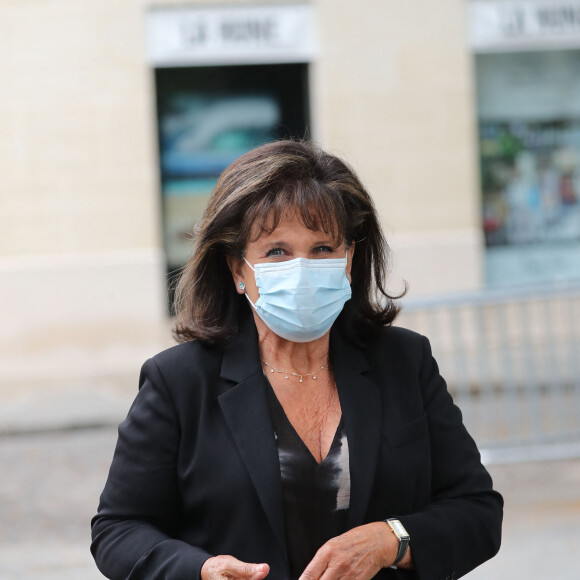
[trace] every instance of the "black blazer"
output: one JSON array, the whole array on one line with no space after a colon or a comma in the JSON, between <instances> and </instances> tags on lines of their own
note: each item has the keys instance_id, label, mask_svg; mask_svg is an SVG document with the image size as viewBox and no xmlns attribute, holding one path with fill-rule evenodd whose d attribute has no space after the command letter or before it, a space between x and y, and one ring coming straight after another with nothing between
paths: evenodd
<instances>
[{"instance_id":1,"label":"black blazer","mask_svg":"<svg viewBox=\"0 0 580 580\"><path fill-rule=\"evenodd\" d=\"M171 348L146 361L141 371L140 390L124 422L120 425L118 443L98 511L92 522L92 552L101 571L110 579L145 579L190 580L198 578L204 561L212 555L229 554L248 562L269 563L271 580L286 580L289 576L285 547L281 478L253 320L249 319L238 336L221 349L190 341ZM463 426L459 409L454 406L424 336L391 326L363 349L352 344L335 328L331 334L331 362L337 385L350 451L351 498L348 516L349 527L397 516L409 531L417 575L394 569L383 569L376 578L416 578L432 580L456 579L498 552L501 534L502 502L482 464L475 444Z\"/></svg>"}]
</instances>

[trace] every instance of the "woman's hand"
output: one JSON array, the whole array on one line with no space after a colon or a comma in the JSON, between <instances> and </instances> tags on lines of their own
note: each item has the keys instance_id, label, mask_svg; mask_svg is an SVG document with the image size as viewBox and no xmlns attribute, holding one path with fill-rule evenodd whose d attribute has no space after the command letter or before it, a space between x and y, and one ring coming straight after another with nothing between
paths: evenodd
<instances>
[{"instance_id":1,"label":"woman's hand","mask_svg":"<svg viewBox=\"0 0 580 580\"><path fill-rule=\"evenodd\" d=\"M220 580L224 579L235 580L261 580L267 576L269 572L269 566L266 564L252 564L243 562L231 556L223 555L208 558L203 565L201 571L201 580Z\"/></svg>"},{"instance_id":2,"label":"woman's hand","mask_svg":"<svg viewBox=\"0 0 580 580\"><path fill-rule=\"evenodd\" d=\"M326 542L318 551L301 576L299 580L338 580L346 578L360 580L368 580L374 577L381 569L392 565L395 559L398 547L398 541L386 523L382 522L377 522L353 528L349 531Z\"/></svg>"}]
</instances>

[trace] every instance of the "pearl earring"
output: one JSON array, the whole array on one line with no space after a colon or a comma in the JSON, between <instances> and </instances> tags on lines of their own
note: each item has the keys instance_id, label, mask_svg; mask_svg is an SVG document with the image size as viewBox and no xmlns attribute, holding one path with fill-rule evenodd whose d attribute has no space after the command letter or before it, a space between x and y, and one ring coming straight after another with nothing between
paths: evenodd
<instances>
[{"instance_id":1,"label":"pearl earring","mask_svg":"<svg viewBox=\"0 0 580 580\"><path fill-rule=\"evenodd\" d=\"M244 290L245 288L245 284L242 280L241 282L239 282L238 286L240 290Z\"/></svg>"}]
</instances>

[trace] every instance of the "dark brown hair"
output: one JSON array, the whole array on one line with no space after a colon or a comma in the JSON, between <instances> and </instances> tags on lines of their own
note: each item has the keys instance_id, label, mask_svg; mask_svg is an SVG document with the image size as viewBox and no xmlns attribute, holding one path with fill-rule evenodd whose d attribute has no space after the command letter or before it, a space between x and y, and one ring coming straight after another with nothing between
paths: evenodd
<instances>
[{"instance_id":1,"label":"dark brown hair","mask_svg":"<svg viewBox=\"0 0 580 580\"><path fill-rule=\"evenodd\" d=\"M184 268L176 288L174 306L176 317L173 333L177 341L196 340L211 343L224 341L235 335L250 306L245 298L236 292L226 256L243 257L248 240L273 231L287 211L294 212L306 228L333 234L338 242L356 243L351 272L352 299L347 302L338 320L348 326L351 334L368 335L369 331L391 324L400 310L394 300L402 296L390 296L384 287L388 268L389 249L382 233L372 200L352 169L340 159L323 151L312 143L303 141L278 141L261 146L243 155L223 171L211 195L205 211L194 232L195 246L193 256Z\"/></svg>"}]
</instances>

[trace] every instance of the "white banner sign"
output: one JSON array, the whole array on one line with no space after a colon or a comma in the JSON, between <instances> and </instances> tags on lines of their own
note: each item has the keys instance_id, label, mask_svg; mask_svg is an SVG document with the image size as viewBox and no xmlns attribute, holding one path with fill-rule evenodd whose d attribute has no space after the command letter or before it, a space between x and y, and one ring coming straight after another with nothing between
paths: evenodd
<instances>
[{"instance_id":1,"label":"white banner sign","mask_svg":"<svg viewBox=\"0 0 580 580\"><path fill-rule=\"evenodd\" d=\"M551 48L580 48L580 0L472 0L469 5L469 20L470 44L475 52L510 50L529 50Z\"/></svg>"},{"instance_id":2,"label":"white banner sign","mask_svg":"<svg viewBox=\"0 0 580 580\"><path fill-rule=\"evenodd\" d=\"M243 64L261 64L291 62L307 62L313 59L315 51L315 36L313 10L311 5L301 4L284 4L280 5L223 6L219 7L178 7L150 10L146 17L148 61L155 67Z\"/></svg>"}]
</instances>

